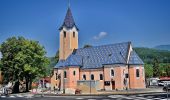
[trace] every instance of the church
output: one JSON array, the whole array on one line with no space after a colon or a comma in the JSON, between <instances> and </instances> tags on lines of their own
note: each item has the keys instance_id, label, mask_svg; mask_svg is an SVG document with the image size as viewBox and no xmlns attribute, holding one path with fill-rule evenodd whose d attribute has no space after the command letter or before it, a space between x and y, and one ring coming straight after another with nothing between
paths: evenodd
<instances>
[{"instance_id":1,"label":"church","mask_svg":"<svg viewBox=\"0 0 170 100\"><path fill-rule=\"evenodd\" d=\"M78 35L79 30L74 20L70 7L69 6L64 20L64 21L62 25L59 29L60 33L59 34L59 61L54 68L53 75L51 79L51 85L52 89L53 87L57 88L61 91L65 91L67 89L78 89L82 90L85 89L90 88L97 90L114 90L137 89L141 89L145 88L145 75L144 64L143 62L136 52L133 50L132 43L130 42L117 43L105 45L95 46L84 48L78 48ZM84 88L81 88L81 84L83 86L84 84Z\"/></svg>"}]
</instances>

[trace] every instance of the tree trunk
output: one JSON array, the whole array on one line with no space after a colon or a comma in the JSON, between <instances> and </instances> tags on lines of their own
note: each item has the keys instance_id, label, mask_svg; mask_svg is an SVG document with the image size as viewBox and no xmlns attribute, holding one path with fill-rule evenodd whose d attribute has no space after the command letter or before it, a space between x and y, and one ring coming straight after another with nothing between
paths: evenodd
<instances>
[{"instance_id":1,"label":"tree trunk","mask_svg":"<svg viewBox=\"0 0 170 100\"><path fill-rule=\"evenodd\" d=\"M29 90L31 90L32 86L32 78L30 78L29 85Z\"/></svg>"},{"instance_id":2,"label":"tree trunk","mask_svg":"<svg viewBox=\"0 0 170 100\"><path fill-rule=\"evenodd\" d=\"M12 93L19 93L19 81L18 81L14 83L14 86L12 91L14 92Z\"/></svg>"},{"instance_id":3,"label":"tree trunk","mask_svg":"<svg viewBox=\"0 0 170 100\"><path fill-rule=\"evenodd\" d=\"M26 92L29 92L29 80L27 76L26 79Z\"/></svg>"}]
</instances>

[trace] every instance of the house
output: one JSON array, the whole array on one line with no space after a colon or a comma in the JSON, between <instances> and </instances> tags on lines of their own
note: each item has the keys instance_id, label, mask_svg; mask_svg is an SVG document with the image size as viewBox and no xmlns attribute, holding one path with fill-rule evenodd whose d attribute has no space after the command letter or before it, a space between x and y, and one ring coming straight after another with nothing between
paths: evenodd
<instances>
[{"instance_id":1,"label":"house","mask_svg":"<svg viewBox=\"0 0 170 100\"><path fill-rule=\"evenodd\" d=\"M69 88L76 89L80 87L81 87L81 85L86 85L84 89L88 88L92 88L98 90L123 90L128 88L129 89L141 89L145 88L145 76L144 63L133 49L131 42L116 43L112 44L98 46L94 46L86 48L78 48L78 32L79 30L74 21L70 7L69 7L66 14L63 25L59 28L60 34L59 61L54 68L54 72L52 77L51 79L51 83L52 87L54 86L64 91L64 90Z\"/></svg>"}]
</instances>

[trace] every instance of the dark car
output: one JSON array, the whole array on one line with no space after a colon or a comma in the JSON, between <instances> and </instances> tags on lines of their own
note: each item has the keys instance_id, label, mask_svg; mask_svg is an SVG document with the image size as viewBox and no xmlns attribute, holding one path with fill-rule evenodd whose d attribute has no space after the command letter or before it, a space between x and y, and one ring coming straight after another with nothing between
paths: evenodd
<instances>
[{"instance_id":1,"label":"dark car","mask_svg":"<svg viewBox=\"0 0 170 100\"><path fill-rule=\"evenodd\" d=\"M170 84L166 85L163 87L164 92L165 91L170 91Z\"/></svg>"}]
</instances>

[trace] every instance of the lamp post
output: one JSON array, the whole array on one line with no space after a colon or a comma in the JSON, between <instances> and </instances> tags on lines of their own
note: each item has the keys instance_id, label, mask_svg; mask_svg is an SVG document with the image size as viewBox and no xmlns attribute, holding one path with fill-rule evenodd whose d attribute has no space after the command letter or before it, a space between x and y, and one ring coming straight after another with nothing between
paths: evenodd
<instances>
[{"instance_id":1,"label":"lamp post","mask_svg":"<svg viewBox=\"0 0 170 100\"><path fill-rule=\"evenodd\" d=\"M40 96L44 97L44 78L43 76L42 88L42 95Z\"/></svg>"},{"instance_id":2,"label":"lamp post","mask_svg":"<svg viewBox=\"0 0 170 100\"><path fill-rule=\"evenodd\" d=\"M65 94L65 78L64 80L65 76L65 68L64 66L63 75L63 94Z\"/></svg>"},{"instance_id":3,"label":"lamp post","mask_svg":"<svg viewBox=\"0 0 170 100\"><path fill-rule=\"evenodd\" d=\"M168 83L166 83L166 88L167 96L167 100L168 100L169 96L168 98Z\"/></svg>"}]
</instances>

